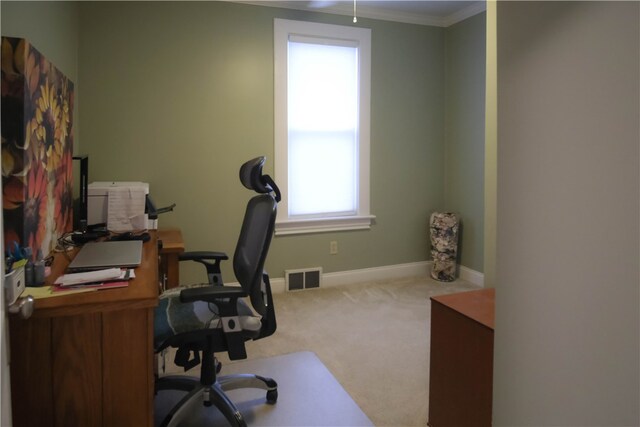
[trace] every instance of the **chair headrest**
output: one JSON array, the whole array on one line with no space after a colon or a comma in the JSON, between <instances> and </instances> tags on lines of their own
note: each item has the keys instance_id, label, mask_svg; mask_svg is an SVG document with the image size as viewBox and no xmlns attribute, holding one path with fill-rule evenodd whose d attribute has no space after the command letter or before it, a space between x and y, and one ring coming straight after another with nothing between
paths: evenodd
<instances>
[{"instance_id":1,"label":"chair headrest","mask_svg":"<svg viewBox=\"0 0 640 427\"><path fill-rule=\"evenodd\" d=\"M262 170L267 157L261 156L248 161L241 166L239 174L240 180L245 187L258 193L269 193L274 192L276 195L276 201L280 202L280 191L269 175L263 175Z\"/></svg>"}]
</instances>

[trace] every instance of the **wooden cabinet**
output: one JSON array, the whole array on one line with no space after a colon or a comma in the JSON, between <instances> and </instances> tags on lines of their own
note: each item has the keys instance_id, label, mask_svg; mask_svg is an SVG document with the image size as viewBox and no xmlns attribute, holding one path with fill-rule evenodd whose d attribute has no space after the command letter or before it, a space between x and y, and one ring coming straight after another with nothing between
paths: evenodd
<instances>
[{"instance_id":1,"label":"wooden cabinet","mask_svg":"<svg viewBox=\"0 0 640 427\"><path fill-rule=\"evenodd\" d=\"M144 244L142 264L136 269L136 277L128 287L81 293L36 300L33 316L26 320L10 315L10 358L13 426L153 426L154 377L153 372L153 317L158 295L158 260L157 241L154 233L152 240ZM69 261L63 256L58 254L46 283L50 285L64 270Z\"/></svg>"},{"instance_id":2,"label":"wooden cabinet","mask_svg":"<svg viewBox=\"0 0 640 427\"><path fill-rule=\"evenodd\" d=\"M428 425L432 427L451 426L491 426L492 412L493 342L494 329L495 293L493 288L481 290L431 297L431 350L429 396L429 416Z\"/></svg>"}]
</instances>

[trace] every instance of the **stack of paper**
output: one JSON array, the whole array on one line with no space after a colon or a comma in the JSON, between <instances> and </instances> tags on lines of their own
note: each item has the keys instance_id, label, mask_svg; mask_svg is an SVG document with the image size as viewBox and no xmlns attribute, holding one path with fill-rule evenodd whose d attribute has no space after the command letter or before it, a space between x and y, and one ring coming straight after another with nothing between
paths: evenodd
<instances>
[{"instance_id":1,"label":"stack of paper","mask_svg":"<svg viewBox=\"0 0 640 427\"><path fill-rule=\"evenodd\" d=\"M143 230L147 228L145 212L146 194L148 190L143 187L110 187L108 193L107 229L114 232L122 232L138 230Z\"/></svg>"},{"instance_id":2,"label":"stack of paper","mask_svg":"<svg viewBox=\"0 0 640 427\"><path fill-rule=\"evenodd\" d=\"M135 272L131 269L110 268L96 271L77 273L72 273L61 275L54 283L54 290L60 290L83 287L84 288L91 287L106 288L127 286L129 280L135 277Z\"/></svg>"}]
</instances>

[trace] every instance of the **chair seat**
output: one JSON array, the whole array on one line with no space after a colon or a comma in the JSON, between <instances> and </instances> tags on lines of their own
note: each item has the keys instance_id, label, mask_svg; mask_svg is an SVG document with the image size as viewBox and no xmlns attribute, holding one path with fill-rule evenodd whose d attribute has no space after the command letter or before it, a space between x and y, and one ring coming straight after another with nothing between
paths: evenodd
<instances>
[{"instance_id":1,"label":"chair seat","mask_svg":"<svg viewBox=\"0 0 640 427\"><path fill-rule=\"evenodd\" d=\"M212 286L208 284L197 284L168 289L159 296L159 304L155 311L154 330L154 346L157 350L166 346L165 341L179 334L186 333L192 334L197 330L221 329L222 325L216 304L199 301L188 303L180 302L180 292L188 288L204 286ZM248 339L258 335L261 327L261 318L254 313L244 300L238 300L237 307L240 324Z\"/></svg>"}]
</instances>

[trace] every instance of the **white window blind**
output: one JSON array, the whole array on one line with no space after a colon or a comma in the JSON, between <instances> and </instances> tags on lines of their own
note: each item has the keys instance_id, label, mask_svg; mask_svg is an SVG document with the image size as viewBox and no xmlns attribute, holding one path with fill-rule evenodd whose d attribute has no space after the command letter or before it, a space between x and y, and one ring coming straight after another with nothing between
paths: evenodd
<instances>
[{"instance_id":1,"label":"white window blind","mask_svg":"<svg viewBox=\"0 0 640 427\"><path fill-rule=\"evenodd\" d=\"M276 19L274 26L275 62L275 111L276 145L275 150L276 180L284 191L276 225L276 234L369 228L372 217L369 213L369 104L370 30L365 29Z\"/></svg>"},{"instance_id":2,"label":"white window blind","mask_svg":"<svg viewBox=\"0 0 640 427\"><path fill-rule=\"evenodd\" d=\"M324 44L289 42L288 100L289 190L289 213L290 217L312 215L354 215L357 211L357 186L358 166L357 162L358 116L358 70L357 63L358 51L356 47L335 46ZM308 191L315 188L320 191Z\"/></svg>"}]
</instances>

